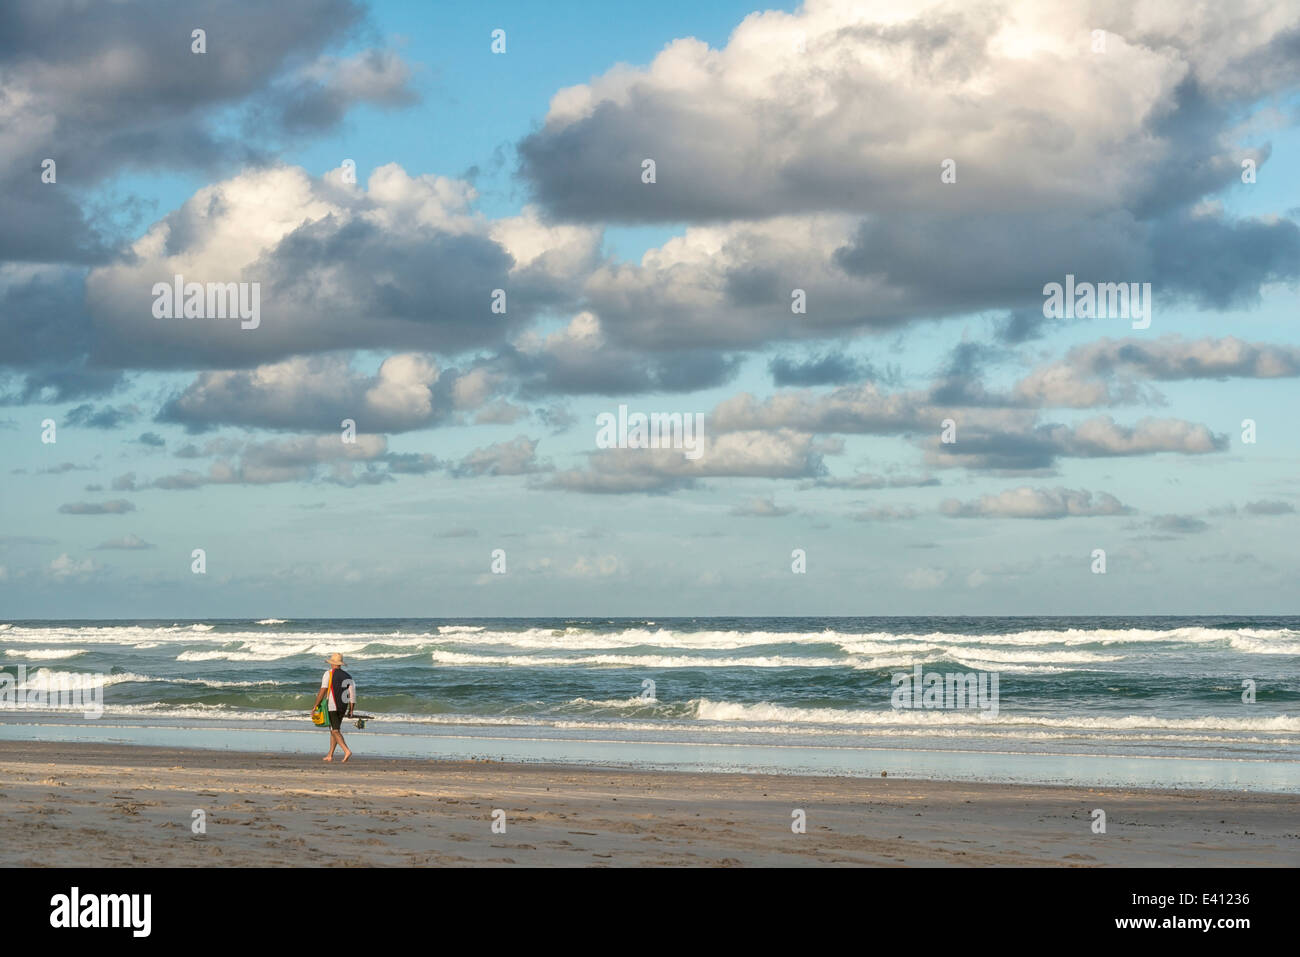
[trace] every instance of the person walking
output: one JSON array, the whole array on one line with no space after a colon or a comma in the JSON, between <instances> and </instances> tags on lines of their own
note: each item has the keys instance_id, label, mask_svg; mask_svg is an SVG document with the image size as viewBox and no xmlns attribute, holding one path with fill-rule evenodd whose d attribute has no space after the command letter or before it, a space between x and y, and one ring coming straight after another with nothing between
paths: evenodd
<instances>
[{"instance_id":1,"label":"person walking","mask_svg":"<svg viewBox=\"0 0 1300 957\"><path fill-rule=\"evenodd\" d=\"M353 714L356 701L355 683L351 675L343 669L344 661L340 653L335 652L325 660L331 666L323 675L320 689L312 710L320 707L323 698L328 697L328 724L330 732L330 749L323 761L332 762L336 747L342 747L343 753L342 762L347 762L352 755L341 732L342 721Z\"/></svg>"}]
</instances>

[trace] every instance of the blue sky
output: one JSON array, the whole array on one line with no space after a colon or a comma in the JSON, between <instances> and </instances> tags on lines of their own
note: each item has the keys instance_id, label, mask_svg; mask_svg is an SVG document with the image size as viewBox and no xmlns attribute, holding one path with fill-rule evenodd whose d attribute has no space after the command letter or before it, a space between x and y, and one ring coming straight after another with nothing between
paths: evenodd
<instances>
[{"instance_id":1,"label":"blue sky","mask_svg":"<svg viewBox=\"0 0 1300 957\"><path fill-rule=\"evenodd\" d=\"M1180 26L1158 2L1132 24L1080 2L1053 16L1016 3L991 23L973 22L957 4L783 6L665 3L592 12L586 3L445 5L301 0L270 25L249 4L219 3L189 17L148 2L116 6L54 43L20 3L0 68L17 139L0 138L0 181L18 211L0 230L0 438L0 618L609 615L1294 613L1292 540L1300 520L1297 298L1300 137L1294 54L1261 3ZM262 283L262 326L230 335L217 321L150 318L150 285L180 269L197 281ZM1156 304L1150 329L1134 330L1125 318L1043 321L1041 287L1071 272L1094 282L1152 282ZM597 449L595 418L623 404L646 413L703 413L711 445L697 464L673 450ZM478 307L500 283L511 295L505 319ZM203 58L185 48L198 20L210 24ZM659 182L639 182L641 155L657 154ZM357 419L360 446L341 445L341 416ZM789 314L794 286L808 290L808 317ZM59 158L58 184L39 183L44 156ZM1091 27L1105 22L1107 52L1087 48ZM1241 183L1241 158L1258 159L1257 182ZM956 157L957 183L940 182L940 161ZM339 185L343 160L355 161L357 185ZM957 442L940 444L941 420L952 417ZM191 573L194 548L206 550L206 574ZM1106 574L1092 573L1094 548L1107 551ZM1257 422L1257 442L1242 443L1242 420ZM491 573L493 550L506 552L506 574ZM506 53L490 51L496 28L506 30ZM806 552L807 572L791 572L793 550Z\"/></svg>"}]
</instances>

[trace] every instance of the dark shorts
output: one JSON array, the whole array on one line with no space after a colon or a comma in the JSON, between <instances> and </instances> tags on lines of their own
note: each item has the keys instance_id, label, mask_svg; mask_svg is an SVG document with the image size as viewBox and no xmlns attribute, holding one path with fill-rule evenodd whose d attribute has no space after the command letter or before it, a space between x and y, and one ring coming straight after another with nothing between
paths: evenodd
<instances>
[{"instance_id":1,"label":"dark shorts","mask_svg":"<svg viewBox=\"0 0 1300 957\"><path fill-rule=\"evenodd\" d=\"M342 723L345 718L345 712L340 710L336 711L328 711L329 719L329 726L331 730L337 731L341 729Z\"/></svg>"}]
</instances>

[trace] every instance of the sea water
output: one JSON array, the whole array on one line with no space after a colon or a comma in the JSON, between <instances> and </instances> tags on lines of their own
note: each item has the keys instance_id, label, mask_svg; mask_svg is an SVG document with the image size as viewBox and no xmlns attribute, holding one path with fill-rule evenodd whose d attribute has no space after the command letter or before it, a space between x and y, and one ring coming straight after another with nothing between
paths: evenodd
<instances>
[{"instance_id":1,"label":"sea water","mask_svg":"<svg viewBox=\"0 0 1300 957\"><path fill-rule=\"evenodd\" d=\"M390 620L0 621L0 667L14 687L52 691L59 685L101 683L103 714L93 720L71 709L0 706L2 739L106 741L270 751L324 751L324 736L307 718L329 653L341 652L359 690L359 711L377 716L365 729L343 728L359 754L555 762L612 766L912 777L943 779L1300 791L1300 617L1079 617L915 618L395 619ZM921 685L923 676L995 679L996 707L957 707L942 693L925 707L919 690L897 695L903 676Z\"/></svg>"}]
</instances>

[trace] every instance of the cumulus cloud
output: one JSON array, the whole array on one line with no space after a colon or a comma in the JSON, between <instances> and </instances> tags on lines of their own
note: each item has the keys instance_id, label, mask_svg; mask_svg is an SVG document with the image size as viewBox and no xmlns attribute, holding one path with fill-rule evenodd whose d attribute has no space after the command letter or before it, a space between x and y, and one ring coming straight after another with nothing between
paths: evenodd
<instances>
[{"instance_id":1,"label":"cumulus cloud","mask_svg":"<svg viewBox=\"0 0 1300 957\"><path fill-rule=\"evenodd\" d=\"M548 471L554 467L547 463L540 463L536 457L537 441L521 435L510 441L498 443L473 451L450 470L454 476L463 477L522 475Z\"/></svg>"},{"instance_id":2,"label":"cumulus cloud","mask_svg":"<svg viewBox=\"0 0 1300 957\"><path fill-rule=\"evenodd\" d=\"M1048 424L1015 431L959 428L957 442L945 444L938 435L926 441L928 463L935 466L1010 471L1031 471L1052 468L1059 458L1095 458L1148 455L1166 452L1191 455L1204 454L1226 450L1229 446L1227 435L1212 433L1206 426L1181 420L1145 418L1132 426L1117 424L1110 416L1099 416L1072 426Z\"/></svg>"},{"instance_id":3,"label":"cumulus cloud","mask_svg":"<svg viewBox=\"0 0 1300 957\"><path fill-rule=\"evenodd\" d=\"M205 472L189 469L135 485L133 475L129 476L135 487L168 490L192 490L208 485L254 485L310 481L317 478L345 486L373 484L391 480L390 470L383 468L387 445L385 437L358 433L354 442L344 442L338 435L249 442L219 439L210 442L194 457L216 457Z\"/></svg>"},{"instance_id":4,"label":"cumulus cloud","mask_svg":"<svg viewBox=\"0 0 1300 957\"><path fill-rule=\"evenodd\" d=\"M486 403L500 385L501 376L485 369L441 370L431 356L414 352L388 356L373 375L358 371L349 357L341 355L300 356L246 370L225 370L201 373L185 390L164 403L157 420L182 424L193 433L228 424L315 432L340 431L343 420L352 418L357 428L377 432L400 432L458 421L458 413L471 411ZM499 403L479 412L480 418L513 419L519 415L505 416Z\"/></svg>"},{"instance_id":5,"label":"cumulus cloud","mask_svg":"<svg viewBox=\"0 0 1300 957\"><path fill-rule=\"evenodd\" d=\"M1246 342L1235 337L1188 340L1174 335L1152 340L1107 338L1071 349L1063 360L1035 369L1014 386L1015 397L1031 405L1083 408L1130 403L1152 397L1140 389L1142 380L1165 381L1240 378L1283 378L1300 376L1300 347Z\"/></svg>"},{"instance_id":6,"label":"cumulus cloud","mask_svg":"<svg viewBox=\"0 0 1300 957\"><path fill-rule=\"evenodd\" d=\"M1009 518L1054 519L1078 516L1109 516L1127 514L1133 511L1110 494L1063 488L1036 488L1022 486L999 493L983 495L975 501L963 502L956 499L948 499L941 503L940 510L946 516L961 518Z\"/></svg>"},{"instance_id":7,"label":"cumulus cloud","mask_svg":"<svg viewBox=\"0 0 1300 957\"><path fill-rule=\"evenodd\" d=\"M67 553L62 553L48 565L48 573L56 582L63 582L71 580L81 580L92 576L102 570L102 566L90 559L79 561L70 557Z\"/></svg>"},{"instance_id":8,"label":"cumulus cloud","mask_svg":"<svg viewBox=\"0 0 1300 957\"><path fill-rule=\"evenodd\" d=\"M412 176L394 163L374 169L364 187L343 183L339 169L318 179L291 165L255 168L201 188L178 209L151 226L120 261L93 269L86 281L87 301L96 329L96 356L101 362L135 367L238 368L278 361L288 356L363 348L453 353L503 342L510 331L572 298L570 277L563 272L597 255L598 233L578 227L550 228L534 222L527 211L505 223L492 223L472 210L477 193L468 183L433 175ZM243 329L239 321L212 319L160 319L153 317L154 284L171 282L176 274L196 283L258 283L261 319L256 329ZM506 315L492 314L492 289L508 292ZM547 254L534 248L558 232L559 250Z\"/></svg>"},{"instance_id":9,"label":"cumulus cloud","mask_svg":"<svg viewBox=\"0 0 1300 957\"><path fill-rule=\"evenodd\" d=\"M635 264L606 265L588 283L589 302L615 340L732 347L987 309L1005 310L1025 333L1043 285L1070 272L1092 281L1152 281L1164 303L1181 298L1215 309L1253 303L1263 283L1297 278L1300 228L1286 218L1233 219L1203 201L1238 181L1243 156L1266 165L1270 151L1236 144L1241 117L1257 109L1261 97L1295 89L1294 37L1300 15L1261 0L1199 13L1190 27L1173 3L1151 0L1123 6L1100 0L1060 9L1020 0L977 11L944 1L864 6L854 0L811 0L793 14L771 11L747 16L720 50L692 38L674 40L645 68L621 66L553 96L543 127L519 142L522 170L544 207L568 221L685 222L693 227ZM796 286L808 292L808 314L790 323L789 295ZM940 163L955 159L956 183L940 183ZM644 158L656 161L656 183L640 182ZM1090 48L1095 29L1107 31L1104 57ZM943 269L935 269L934 249L943 249Z\"/></svg>"},{"instance_id":10,"label":"cumulus cloud","mask_svg":"<svg viewBox=\"0 0 1300 957\"><path fill-rule=\"evenodd\" d=\"M692 486L700 479L715 477L809 478L821 475L825 470L819 446L811 435L781 429L774 431L743 431L703 437L699 459L687 459L682 451L670 449L602 449L589 454L588 468L556 472L546 483L546 487L593 493L667 492Z\"/></svg>"},{"instance_id":11,"label":"cumulus cloud","mask_svg":"<svg viewBox=\"0 0 1300 957\"><path fill-rule=\"evenodd\" d=\"M302 102L318 90L337 106L317 127L337 123L346 107L359 102L392 102L404 70L395 54L380 50L364 51L348 62L322 59L325 48L350 38L365 24L362 7L351 0L286 0L274 9L250 0L203 0L183 8L164 2L77 6L62 12L43 0L10 0L0 12L0 191L6 198L6 215L0 225L0 259L83 263L105 259L110 242L78 206L75 193L43 184L33 172L34 157L58 157L59 182L96 183L122 169L213 168L225 162L248 163L263 157L229 121L256 114L261 141L287 133L290 101ZM190 31L201 22L211 31L206 54L191 54Z\"/></svg>"}]
</instances>

